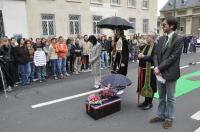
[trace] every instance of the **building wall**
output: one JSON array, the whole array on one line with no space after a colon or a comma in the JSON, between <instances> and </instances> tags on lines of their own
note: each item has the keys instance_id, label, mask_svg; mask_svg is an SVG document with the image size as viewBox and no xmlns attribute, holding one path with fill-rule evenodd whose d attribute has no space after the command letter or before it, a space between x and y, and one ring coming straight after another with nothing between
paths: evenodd
<instances>
[{"instance_id":1,"label":"building wall","mask_svg":"<svg viewBox=\"0 0 200 132\"><path fill-rule=\"evenodd\" d=\"M15 35L19 34L23 36L24 37L28 37L27 24L27 17L26 12L25 1L19 1L12 0L8 1L1 1L0 4L0 10L2 10L3 18L4 23L5 35L9 37L13 37Z\"/></svg>"},{"instance_id":2,"label":"building wall","mask_svg":"<svg viewBox=\"0 0 200 132\"><path fill-rule=\"evenodd\" d=\"M181 34L190 35L194 33L196 34L200 34L200 7L196 7L194 8L190 8L179 10L176 11L176 17L180 17L180 26L183 26L184 27L183 32L178 32ZM163 18L171 14L172 16L171 12L172 13L171 11L164 11L166 12L161 12L160 18L162 19Z\"/></svg>"},{"instance_id":3,"label":"building wall","mask_svg":"<svg viewBox=\"0 0 200 132\"><path fill-rule=\"evenodd\" d=\"M102 18L104 18L112 16L119 16L124 18L128 21L129 17L136 18L136 33L141 33L142 35L142 22L143 18L149 19L149 31L156 31L157 23L157 17L156 13L157 7L157 0L150 0L149 3L149 9L142 9L142 2L141 0L137 0L137 4L136 8L129 8L127 7L128 3L127 0L121 0L120 6L111 6L110 4L110 0L103 0L103 4L92 4L91 5L90 0L86 0L78 2L69 2L69 0L31 0L27 0L27 10L28 22L29 36L34 37L32 38L41 37L42 35L42 31L41 14L45 13L48 14L54 14L55 16L56 32L56 36L60 36L61 35L65 37L66 38L70 36L69 29L69 14L80 15L81 17L81 33L79 33L83 35L86 34L93 34L92 17L94 15L102 16ZM114 33L110 30L106 30L104 29L102 33L107 34L111 34ZM126 34L129 35L129 33L127 30Z\"/></svg>"},{"instance_id":4,"label":"building wall","mask_svg":"<svg viewBox=\"0 0 200 132\"><path fill-rule=\"evenodd\" d=\"M199 34L200 30L199 32L200 26L200 17L192 17L192 26L191 33Z\"/></svg>"}]
</instances>

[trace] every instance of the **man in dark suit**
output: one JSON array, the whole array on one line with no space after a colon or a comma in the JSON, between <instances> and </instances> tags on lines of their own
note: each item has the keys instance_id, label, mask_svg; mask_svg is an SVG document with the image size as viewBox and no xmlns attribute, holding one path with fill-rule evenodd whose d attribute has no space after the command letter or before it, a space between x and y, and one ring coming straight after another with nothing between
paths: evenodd
<instances>
[{"instance_id":1,"label":"man in dark suit","mask_svg":"<svg viewBox=\"0 0 200 132\"><path fill-rule=\"evenodd\" d=\"M157 81L157 85L159 96L159 101L158 112L157 114L158 116L150 120L150 123L162 122L163 120L163 128L166 129L172 127L174 116L175 118L175 100L176 102L175 94L176 82L180 76L180 67L179 69L180 64L180 60L182 51L183 43L183 38L176 33L174 32L177 28L177 22L176 18L172 16L168 16L163 20L162 27L163 31L166 35L159 38L158 43L155 50L154 57L154 66L155 64L154 72L158 78L159 75L160 76L166 81L162 81L159 78Z\"/></svg>"},{"instance_id":2,"label":"man in dark suit","mask_svg":"<svg viewBox=\"0 0 200 132\"><path fill-rule=\"evenodd\" d=\"M184 42L183 53L187 54L190 40L189 37L185 36L184 38Z\"/></svg>"}]
</instances>

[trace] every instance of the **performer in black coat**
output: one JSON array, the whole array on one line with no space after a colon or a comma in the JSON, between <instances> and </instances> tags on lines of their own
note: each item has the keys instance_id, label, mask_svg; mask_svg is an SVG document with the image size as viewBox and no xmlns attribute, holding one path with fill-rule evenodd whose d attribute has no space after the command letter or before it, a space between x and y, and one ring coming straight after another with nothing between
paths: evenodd
<instances>
[{"instance_id":1,"label":"performer in black coat","mask_svg":"<svg viewBox=\"0 0 200 132\"><path fill-rule=\"evenodd\" d=\"M116 34L114 42L114 47L113 45L114 49L113 50L115 51L114 60L113 58L114 64L113 70L112 72L124 75L126 76L127 75L128 65L129 53L128 46L128 42L124 35L124 31L120 29L116 29Z\"/></svg>"},{"instance_id":2,"label":"performer in black coat","mask_svg":"<svg viewBox=\"0 0 200 132\"><path fill-rule=\"evenodd\" d=\"M8 40L7 38L3 38L1 41L0 54L0 64L2 71L4 75L4 80L6 85L12 87L13 87L15 82L16 82L15 74L16 72L14 64L14 48L10 45ZM11 90L11 89L12 88L8 89Z\"/></svg>"}]
</instances>

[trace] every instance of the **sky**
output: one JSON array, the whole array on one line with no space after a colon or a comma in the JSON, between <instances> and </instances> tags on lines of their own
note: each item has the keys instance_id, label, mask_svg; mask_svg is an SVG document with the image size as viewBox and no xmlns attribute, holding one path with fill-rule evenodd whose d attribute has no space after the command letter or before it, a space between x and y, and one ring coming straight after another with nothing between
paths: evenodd
<instances>
[{"instance_id":1,"label":"sky","mask_svg":"<svg viewBox=\"0 0 200 132\"><path fill-rule=\"evenodd\" d=\"M165 5L168 0L158 0L158 4L157 13L158 17L160 15L159 10L161 10L164 5Z\"/></svg>"}]
</instances>

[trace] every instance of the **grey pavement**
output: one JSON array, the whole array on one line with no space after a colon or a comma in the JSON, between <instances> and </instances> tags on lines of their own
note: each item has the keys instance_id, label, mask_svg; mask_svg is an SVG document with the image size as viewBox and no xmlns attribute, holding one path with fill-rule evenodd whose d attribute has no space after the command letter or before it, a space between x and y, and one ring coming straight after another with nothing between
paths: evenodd
<instances>
[{"instance_id":1,"label":"grey pavement","mask_svg":"<svg viewBox=\"0 0 200 132\"><path fill-rule=\"evenodd\" d=\"M73 75L64 80L48 80L44 83L35 83L27 87L19 87L9 94L9 98L5 98L4 94L0 94L0 132L103 132L101 131L108 132L192 132L200 126L200 122L190 119L190 116L200 110L200 105L199 101L200 89L195 90L182 96L177 98L176 117L173 128L166 130L162 129L162 124L149 124L148 121L155 116L158 103L158 99L154 99L154 108L145 112L137 107L137 97L136 93L137 81L137 63L130 63L128 76L133 82L133 86L127 88L121 98L122 100L122 107L121 111L98 120L94 120L86 114L85 101L87 100L87 96L82 97L58 103L36 109L32 109L31 106L40 103L52 100L70 96L86 92L91 91L93 86L93 79L90 73L84 73L80 75ZM181 66L187 65L189 62L200 61L200 53L183 55L181 61ZM190 73L199 70L200 65L192 65L191 67L181 70L182 75ZM108 74L110 70L104 70L102 74Z\"/></svg>"}]
</instances>

